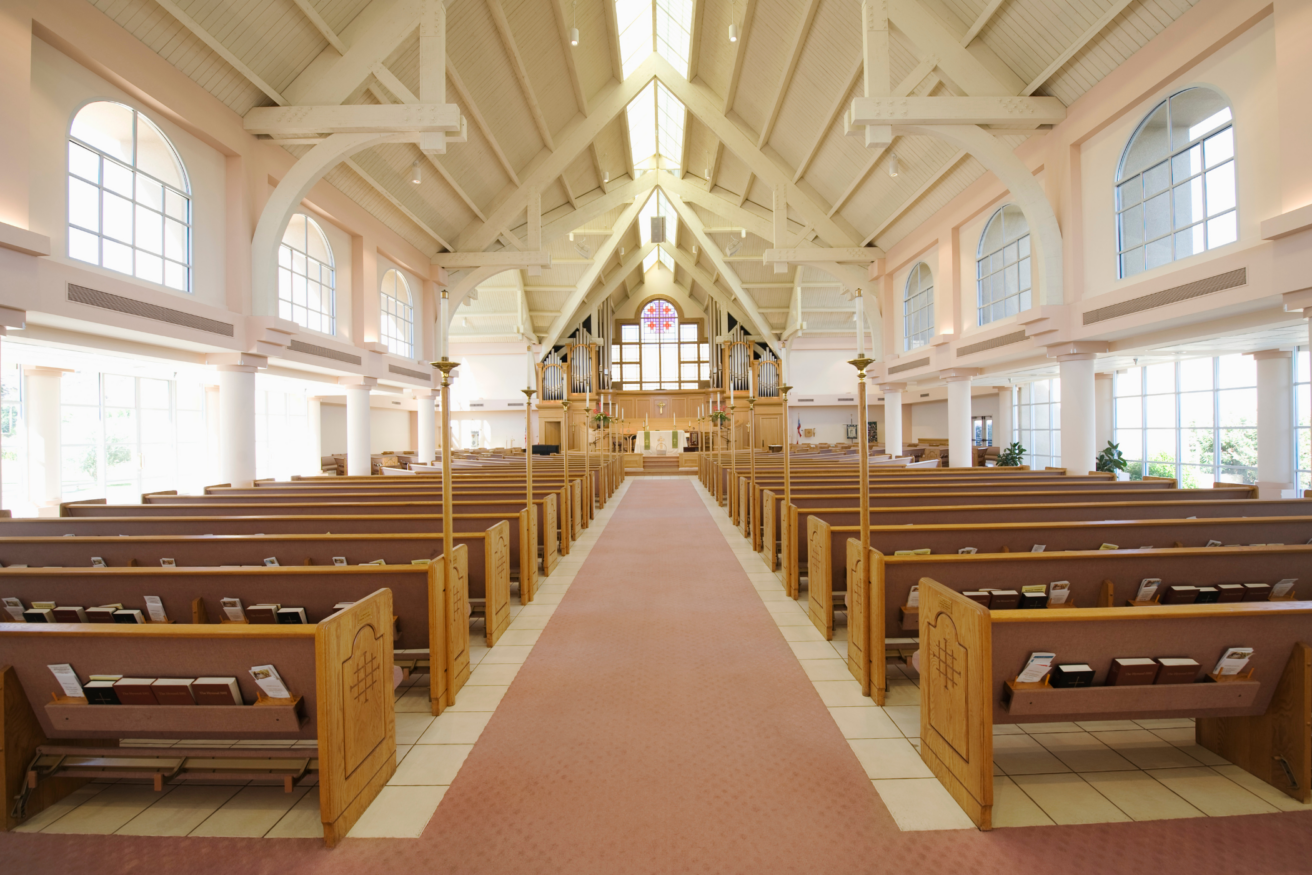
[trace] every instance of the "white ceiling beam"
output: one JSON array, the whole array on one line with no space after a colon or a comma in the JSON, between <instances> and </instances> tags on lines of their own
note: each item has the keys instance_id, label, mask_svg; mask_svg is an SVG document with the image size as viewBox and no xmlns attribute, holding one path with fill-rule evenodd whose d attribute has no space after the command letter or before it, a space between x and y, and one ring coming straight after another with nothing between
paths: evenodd
<instances>
[{"instance_id":1,"label":"white ceiling beam","mask_svg":"<svg viewBox=\"0 0 1312 875\"><path fill-rule=\"evenodd\" d=\"M607 30L607 38L610 58L612 78L617 84L624 81L621 50L620 52L618 23L614 0L603 0Z\"/></svg>"},{"instance_id":2,"label":"white ceiling beam","mask_svg":"<svg viewBox=\"0 0 1312 875\"><path fill-rule=\"evenodd\" d=\"M527 208L527 192L533 188L541 188L563 172L646 85L654 74L659 57L654 55L644 62L633 75L620 84L608 86L594 105L592 113L585 118L576 117L562 132L558 149L535 158L521 184L488 213L488 221L469 226L461 233L458 243L462 250L484 249L494 241L498 232Z\"/></svg>"},{"instance_id":3,"label":"white ceiling beam","mask_svg":"<svg viewBox=\"0 0 1312 875\"><path fill-rule=\"evenodd\" d=\"M772 106L758 138L758 147L764 147L770 138L786 97L803 49L812 26L819 4L819 0L808 0L793 40L792 47L778 85Z\"/></svg>"},{"instance_id":4,"label":"white ceiling beam","mask_svg":"<svg viewBox=\"0 0 1312 875\"><path fill-rule=\"evenodd\" d=\"M573 24L566 22L564 7L565 0L550 0L557 28L558 35L563 52L568 73L578 110L585 116L589 114L588 103L582 87L573 51L574 47L570 45L569 34L569 29Z\"/></svg>"},{"instance_id":5,"label":"white ceiling beam","mask_svg":"<svg viewBox=\"0 0 1312 875\"><path fill-rule=\"evenodd\" d=\"M792 264L814 264L827 263L867 265L883 257L884 253L881 249L866 247L844 248L816 248L797 249L770 249L758 257L754 255L750 258L759 258L762 263L786 262Z\"/></svg>"},{"instance_id":6,"label":"white ceiling beam","mask_svg":"<svg viewBox=\"0 0 1312 875\"><path fill-rule=\"evenodd\" d=\"M1013 96L1007 97L891 96L887 97L859 97L854 99L851 123L855 125L943 125L966 124L980 125L1030 123L1039 124L1058 124L1066 118L1066 107L1058 98L1048 97Z\"/></svg>"},{"instance_id":7,"label":"white ceiling beam","mask_svg":"<svg viewBox=\"0 0 1312 875\"><path fill-rule=\"evenodd\" d=\"M578 206L577 201L565 175L563 173L559 178L559 180L570 204L573 209L577 210Z\"/></svg>"},{"instance_id":8,"label":"white ceiling beam","mask_svg":"<svg viewBox=\"0 0 1312 875\"><path fill-rule=\"evenodd\" d=\"M704 25L703 19L706 6L706 0L692 0L693 6L691 39L690 40L689 67L687 79L693 82L697 77L699 70L699 61Z\"/></svg>"},{"instance_id":9,"label":"white ceiling beam","mask_svg":"<svg viewBox=\"0 0 1312 875\"><path fill-rule=\"evenodd\" d=\"M823 314L854 315L854 308L807 308L805 312L812 313ZM786 308L761 308L761 313L782 314L790 314L793 309L791 306Z\"/></svg>"},{"instance_id":10,"label":"white ceiling beam","mask_svg":"<svg viewBox=\"0 0 1312 875\"><path fill-rule=\"evenodd\" d=\"M422 230L443 248L450 250L451 246L433 229L416 214L362 168L353 159L349 158L342 162L403 213Z\"/></svg>"},{"instance_id":11,"label":"white ceiling beam","mask_svg":"<svg viewBox=\"0 0 1312 875\"><path fill-rule=\"evenodd\" d=\"M866 238L866 244L874 241L921 198L944 178L969 153L962 151L955 155L918 188Z\"/></svg>"},{"instance_id":12,"label":"white ceiling beam","mask_svg":"<svg viewBox=\"0 0 1312 875\"><path fill-rule=\"evenodd\" d=\"M746 0L744 8L742 23L739 28L739 36L736 44L732 69L729 83L724 98L722 112L725 116L731 111L739 84L745 59L746 45L755 16L757 5L757 0Z\"/></svg>"},{"instance_id":13,"label":"white ceiling beam","mask_svg":"<svg viewBox=\"0 0 1312 875\"><path fill-rule=\"evenodd\" d=\"M465 86L448 53L446 64L446 72L456 92L458 98L462 103L494 153L503 170L514 185L518 187L520 182L517 174L471 95Z\"/></svg>"},{"instance_id":14,"label":"white ceiling beam","mask_svg":"<svg viewBox=\"0 0 1312 875\"><path fill-rule=\"evenodd\" d=\"M1005 0L990 0L974 22L968 29L961 39L960 43L962 47L968 47L978 34L988 23Z\"/></svg>"},{"instance_id":15,"label":"white ceiling beam","mask_svg":"<svg viewBox=\"0 0 1312 875\"><path fill-rule=\"evenodd\" d=\"M1100 17L1060 54L1020 92L1024 95L1031 95L1074 56L1099 34L1135 0L1117 0Z\"/></svg>"},{"instance_id":16,"label":"white ceiling beam","mask_svg":"<svg viewBox=\"0 0 1312 875\"><path fill-rule=\"evenodd\" d=\"M432 263L449 270L492 267L507 270L534 267L551 267L552 261L550 253L538 251L520 251L508 248L494 252L448 252L435 255Z\"/></svg>"},{"instance_id":17,"label":"white ceiling beam","mask_svg":"<svg viewBox=\"0 0 1312 875\"><path fill-rule=\"evenodd\" d=\"M706 185L707 191L713 190L717 181L723 154L723 143L717 139L714 153Z\"/></svg>"},{"instance_id":18,"label":"white ceiling beam","mask_svg":"<svg viewBox=\"0 0 1312 875\"><path fill-rule=\"evenodd\" d=\"M428 132L461 132L459 107L454 104L385 104L381 105L335 105L280 107L256 107L248 111L243 121L246 130L253 134L300 136L319 133Z\"/></svg>"},{"instance_id":19,"label":"white ceiling beam","mask_svg":"<svg viewBox=\"0 0 1312 875\"><path fill-rule=\"evenodd\" d=\"M598 184L604 194L608 193L609 182L607 181L605 171L601 163L598 149L594 140L589 146L589 150L594 170Z\"/></svg>"},{"instance_id":20,"label":"white ceiling beam","mask_svg":"<svg viewBox=\"0 0 1312 875\"><path fill-rule=\"evenodd\" d=\"M749 170L743 189L739 196L738 206L742 208L749 196L755 180L755 173Z\"/></svg>"},{"instance_id":21,"label":"white ceiling beam","mask_svg":"<svg viewBox=\"0 0 1312 875\"><path fill-rule=\"evenodd\" d=\"M615 229L599 230L579 230L581 226L598 219L620 206L627 206L635 198L651 190L655 184L655 174L646 174L637 182L628 181L613 187L609 193L586 200L581 200L579 208L543 225L542 239L545 245L566 236L572 231L589 235L610 236Z\"/></svg>"},{"instance_id":22,"label":"white ceiling beam","mask_svg":"<svg viewBox=\"0 0 1312 875\"><path fill-rule=\"evenodd\" d=\"M583 307L590 300L603 301L611 295L628 277L641 268L644 259L656 248L656 244L648 243L628 254L609 278L605 278L603 284L587 295Z\"/></svg>"},{"instance_id":23,"label":"white ceiling beam","mask_svg":"<svg viewBox=\"0 0 1312 875\"><path fill-rule=\"evenodd\" d=\"M325 49L284 89L289 102L296 105L337 105L347 99L369 75L375 66L383 62L418 29L420 8L414 0L375 0L365 6L340 35L343 43L348 47L344 54L334 49Z\"/></svg>"},{"instance_id":24,"label":"white ceiling beam","mask_svg":"<svg viewBox=\"0 0 1312 875\"><path fill-rule=\"evenodd\" d=\"M795 183L803 177L835 124L848 106L847 96L855 88L864 68L864 60L859 55L845 86L826 117L826 122L823 124L806 155L801 162L793 177Z\"/></svg>"},{"instance_id":25,"label":"white ceiling beam","mask_svg":"<svg viewBox=\"0 0 1312 875\"><path fill-rule=\"evenodd\" d=\"M553 138L533 89L527 72L500 0L484 0L497 30L511 67L542 141L548 150L555 150Z\"/></svg>"},{"instance_id":26,"label":"white ceiling beam","mask_svg":"<svg viewBox=\"0 0 1312 875\"><path fill-rule=\"evenodd\" d=\"M735 319L745 324L749 324L751 320L745 313L744 308L736 301L731 293L727 293L717 285L719 273L708 274L691 254L683 250L664 244L663 247L675 261L677 267L685 271L693 283L704 290L709 299L714 299L721 308L730 312ZM711 335L716 332L710 330Z\"/></svg>"},{"instance_id":27,"label":"white ceiling beam","mask_svg":"<svg viewBox=\"0 0 1312 875\"><path fill-rule=\"evenodd\" d=\"M320 15L309 0L292 0L310 22L339 54L345 55L347 51L346 45L342 42L340 38Z\"/></svg>"},{"instance_id":28,"label":"white ceiling beam","mask_svg":"<svg viewBox=\"0 0 1312 875\"><path fill-rule=\"evenodd\" d=\"M882 0L864 0L861 4L863 51L863 96L867 99L873 98L882 99L891 95L893 86L891 79L891 37L886 2ZM861 132L866 148L885 148L891 144L893 136L891 127L887 124L865 124ZM854 132L857 124L853 121L850 125Z\"/></svg>"},{"instance_id":29,"label":"white ceiling beam","mask_svg":"<svg viewBox=\"0 0 1312 875\"><path fill-rule=\"evenodd\" d=\"M636 169L634 164L630 129L628 121L627 110L620 115L621 148L627 175L630 179L637 179Z\"/></svg>"},{"instance_id":30,"label":"white ceiling beam","mask_svg":"<svg viewBox=\"0 0 1312 875\"><path fill-rule=\"evenodd\" d=\"M277 90L240 59L221 42L187 14L171 0L156 0L157 4L197 38L222 58L240 74L263 92L276 103L281 106L288 106L292 101Z\"/></svg>"},{"instance_id":31,"label":"white ceiling beam","mask_svg":"<svg viewBox=\"0 0 1312 875\"><path fill-rule=\"evenodd\" d=\"M939 19L917 0L888 0L889 21L920 49L922 56L933 55L942 74L954 84L961 93L973 96L999 96L1019 94L1024 84L1013 72L1001 65L996 70L985 64L960 45L959 39Z\"/></svg>"},{"instance_id":32,"label":"white ceiling beam","mask_svg":"<svg viewBox=\"0 0 1312 875\"><path fill-rule=\"evenodd\" d=\"M543 343L548 349L553 346L571 323L574 315L586 300L589 291L598 278L605 265L615 252L631 225L635 222L642 207L649 196L635 197L614 224L615 231L597 250L593 262L587 269L562 307L562 315L555 320L545 336Z\"/></svg>"}]
</instances>

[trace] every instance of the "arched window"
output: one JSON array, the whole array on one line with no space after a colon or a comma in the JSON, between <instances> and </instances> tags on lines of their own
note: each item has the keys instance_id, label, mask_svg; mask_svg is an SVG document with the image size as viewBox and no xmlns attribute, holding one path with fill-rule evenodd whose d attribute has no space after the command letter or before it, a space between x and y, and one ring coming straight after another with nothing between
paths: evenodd
<instances>
[{"instance_id":1,"label":"arched window","mask_svg":"<svg viewBox=\"0 0 1312 875\"><path fill-rule=\"evenodd\" d=\"M1118 167L1116 193L1119 277L1124 278L1237 240L1236 182L1235 178L1233 116L1227 100L1210 88L1196 87L1176 93L1153 109L1130 137Z\"/></svg>"},{"instance_id":2,"label":"arched window","mask_svg":"<svg viewBox=\"0 0 1312 875\"><path fill-rule=\"evenodd\" d=\"M407 281L397 269L389 269L384 273L380 294L381 338L392 354L408 358L413 358L413 317L412 300Z\"/></svg>"},{"instance_id":3,"label":"arched window","mask_svg":"<svg viewBox=\"0 0 1312 875\"><path fill-rule=\"evenodd\" d=\"M979 324L983 325L1013 315L1031 306L1031 266L1029 229L1025 216L1019 207L1007 204L993 215L986 226L979 245L977 259L977 277Z\"/></svg>"},{"instance_id":4,"label":"arched window","mask_svg":"<svg viewBox=\"0 0 1312 875\"><path fill-rule=\"evenodd\" d=\"M681 320L678 311L670 301L656 297L640 310L637 320L620 323L620 342L612 347L612 380L627 389L696 389L710 379L710 343L702 339L700 321Z\"/></svg>"},{"instance_id":5,"label":"arched window","mask_svg":"<svg viewBox=\"0 0 1312 875\"><path fill-rule=\"evenodd\" d=\"M934 332L933 293L933 279L929 266L921 262L913 267L907 279L904 295L904 350L910 350L928 343Z\"/></svg>"},{"instance_id":6,"label":"arched window","mask_svg":"<svg viewBox=\"0 0 1312 875\"><path fill-rule=\"evenodd\" d=\"M279 248L279 279L278 284L279 316L293 321L303 327L329 334L335 334L335 276L333 255L330 244L319 225L312 219L302 214L295 214L290 220Z\"/></svg>"},{"instance_id":7,"label":"arched window","mask_svg":"<svg viewBox=\"0 0 1312 875\"><path fill-rule=\"evenodd\" d=\"M68 256L184 292L191 292L191 213L190 190L185 167L170 141L155 124L132 108L118 103L99 101L84 106L73 119L69 139Z\"/></svg>"}]
</instances>

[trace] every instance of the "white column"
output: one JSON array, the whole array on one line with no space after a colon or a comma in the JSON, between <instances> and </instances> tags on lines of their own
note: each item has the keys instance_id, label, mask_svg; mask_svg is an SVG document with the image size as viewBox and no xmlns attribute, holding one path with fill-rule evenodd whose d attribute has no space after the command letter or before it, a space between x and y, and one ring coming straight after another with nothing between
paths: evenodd
<instances>
[{"instance_id":1,"label":"white column","mask_svg":"<svg viewBox=\"0 0 1312 875\"><path fill-rule=\"evenodd\" d=\"M1095 388L1094 372L1095 356L1092 352L1058 356L1061 387L1060 417L1061 465L1072 475L1082 475L1094 470L1097 452L1095 445Z\"/></svg>"},{"instance_id":2,"label":"white column","mask_svg":"<svg viewBox=\"0 0 1312 875\"><path fill-rule=\"evenodd\" d=\"M417 452L421 461L425 463L430 463L435 459L436 451L436 397L431 390L417 396Z\"/></svg>"},{"instance_id":3,"label":"white column","mask_svg":"<svg viewBox=\"0 0 1312 875\"><path fill-rule=\"evenodd\" d=\"M1010 386L998 388L998 411L993 424L993 445L1000 448L1006 448L1014 440L1012 418L1013 396L1014 388Z\"/></svg>"},{"instance_id":4,"label":"white column","mask_svg":"<svg viewBox=\"0 0 1312 875\"><path fill-rule=\"evenodd\" d=\"M256 367L251 365L219 365L220 439L220 480L235 487L251 486L256 476L255 381Z\"/></svg>"},{"instance_id":5,"label":"white column","mask_svg":"<svg viewBox=\"0 0 1312 875\"><path fill-rule=\"evenodd\" d=\"M43 367L25 367L23 371L26 382L26 422L27 432L29 501L39 509L56 508L62 499L61 464L61 377L65 370Z\"/></svg>"},{"instance_id":6,"label":"white column","mask_svg":"<svg viewBox=\"0 0 1312 875\"><path fill-rule=\"evenodd\" d=\"M950 468L973 467L973 452L971 438L971 385L972 375L954 375L946 376L947 388L949 459Z\"/></svg>"},{"instance_id":7,"label":"white column","mask_svg":"<svg viewBox=\"0 0 1312 875\"><path fill-rule=\"evenodd\" d=\"M1109 373L1097 373L1094 378L1095 430L1095 450L1100 453L1110 442L1114 442L1113 416L1114 406L1114 375Z\"/></svg>"},{"instance_id":8,"label":"white column","mask_svg":"<svg viewBox=\"0 0 1312 875\"><path fill-rule=\"evenodd\" d=\"M309 444L305 469L303 473L316 476L322 474L322 403L319 397L309 397L307 401L307 427Z\"/></svg>"},{"instance_id":9,"label":"white column","mask_svg":"<svg viewBox=\"0 0 1312 875\"><path fill-rule=\"evenodd\" d=\"M902 395L906 383L885 383L879 387L884 393L884 409L885 423L884 450L895 458L902 455L903 442Z\"/></svg>"},{"instance_id":10,"label":"white column","mask_svg":"<svg viewBox=\"0 0 1312 875\"><path fill-rule=\"evenodd\" d=\"M369 397L371 388L377 383L374 378L353 378L353 382L345 386L347 401L346 407L347 429L347 476L368 476L371 472L371 445Z\"/></svg>"},{"instance_id":11,"label":"white column","mask_svg":"<svg viewBox=\"0 0 1312 875\"><path fill-rule=\"evenodd\" d=\"M1274 349L1252 354L1257 366L1257 392L1258 484L1260 499L1294 497L1293 454L1292 381L1291 351Z\"/></svg>"},{"instance_id":12,"label":"white column","mask_svg":"<svg viewBox=\"0 0 1312 875\"><path fill-rule=\"evenodd\" d=\"M205 484L222 482L219 469L222 451L222 440L220 388L218 384L205 386L205 399L207 466L203 480Z\"/></svg>"}]
</instances>

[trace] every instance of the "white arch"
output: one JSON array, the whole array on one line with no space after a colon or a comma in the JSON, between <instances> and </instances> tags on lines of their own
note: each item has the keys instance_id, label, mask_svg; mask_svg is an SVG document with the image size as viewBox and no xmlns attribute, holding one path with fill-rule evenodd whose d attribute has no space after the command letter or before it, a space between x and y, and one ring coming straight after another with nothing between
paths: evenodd
<instances>
[{"instance_id":1,"label":"white arch","mask_svg":"<svg viewBox=\"0 0 1312 875\"><path fill-rule=\"evenodd\" d=\"M980 127L972 125L907 125L897 127L898 133L935 137L951 143L975 157L1009 189L1014 203L1021 208L1030 227L1031 239L1036 244L1041 260L1040 304L1064 304L1063 249L1059 223L1042 187L1030 171L1008 146Z\"/></svg>"}]
</instances>

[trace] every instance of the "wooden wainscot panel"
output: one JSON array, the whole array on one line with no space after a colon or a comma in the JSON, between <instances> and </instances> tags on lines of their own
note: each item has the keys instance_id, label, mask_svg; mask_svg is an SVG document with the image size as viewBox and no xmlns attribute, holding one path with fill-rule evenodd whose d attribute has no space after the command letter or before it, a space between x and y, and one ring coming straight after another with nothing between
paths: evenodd
<instances>
[{"instance_id":1,"label":"wooden wainscot panel","mask_svg":"<svg viewBox=\"0 0 1312 875\"><path fill-rule=\"evenodd\" d=\"M921 716L922 758L980 829L991 829L991 810L993 804L991 634L989 610L930 579L922 578L919 584L920 600Z\"/></svg>"},{"instance_id":2,"label":"wooden wainscot panel","mask_svg":"<svg viewBox=\"0 0 1312 875\"><path fill-rule=\"evenodd\" d=\"M345 836L395 772L395 720L392 675L392 603L390 590L383 589L317 625L316 644L321 817L326 844L332 848Z\"/></svg>"},{"instance_id":3,"label":"wooden wainscot panel","mask_svg":"<svg viewBox=\"0 0 1312 875\"><path fill-rule=\"evenodd\" d=\"M808 614L815 626L828 641L833 637L833 607L831 558L827 548L830 537L830 525L816 516L811 516L808 521L808 546L809 552L808 575Z\"/></svg>"},{"instance_id":4,"label":"wooden wainscot panel","mask_svg":"<svg viewBox=\"0 0 1312 875\"><path fill-rule=\"evenodd\" d=\"M493 647L510 624L510 575L509 522L504 520L488 530L484 540L485 560L485 639L488 647Z\"/></svg>"}]
</instances>

